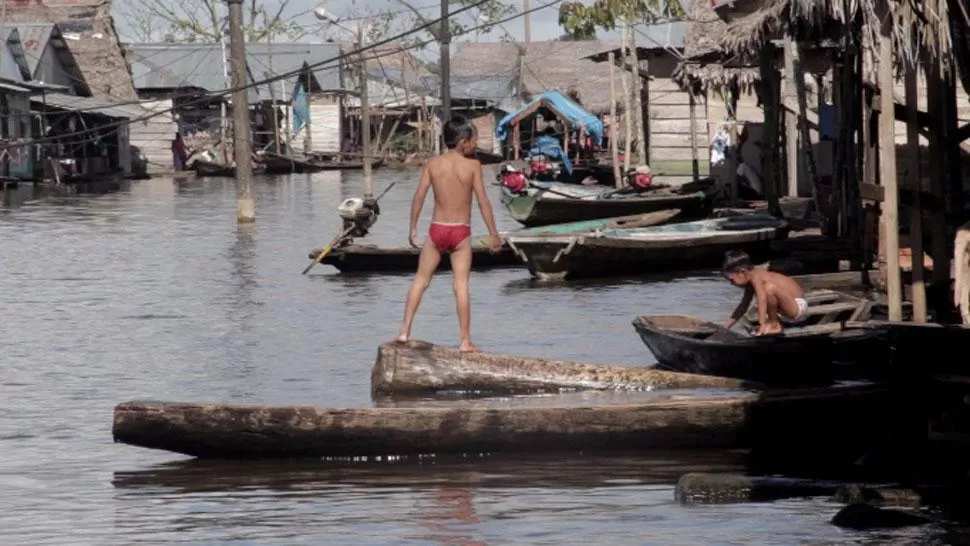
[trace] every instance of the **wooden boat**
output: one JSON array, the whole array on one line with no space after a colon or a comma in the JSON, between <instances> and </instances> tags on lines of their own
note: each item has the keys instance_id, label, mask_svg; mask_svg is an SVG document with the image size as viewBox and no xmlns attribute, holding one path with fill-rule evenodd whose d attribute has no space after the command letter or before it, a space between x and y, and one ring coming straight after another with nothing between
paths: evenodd
<instances>
[{"instance_id":1,"label":"wooden boat","mask_svg":"<svg viewBox=\"0 0 970 546\"><path fill-rule=\"evenodd\" d=\"M504 161L504 157L500 154L496 154L491 152L486 151L480 148L476 148L475 152L475 156L478 161L484 165L488 165L500 163Z\"/></svg>"},{"instance_id":2,"label":"wooden boat","mask_svg":"<svg viewBox=\"0 0 970 546\"><path fill-rule=\"evenodd\" d=\"M685 214L692 214L694 218L702 218L710 212L713 198L712 184L707 190L689 191L680 189L658 188L636 193L629 191L605 190L601 187L586 187L568 184L560 184L555 187L532 187L522 194L511 195L506 192L502 200L513 219L528 227L646 213L669 209L679 209ZM574 197L568 194L564 186L580 193ZM533 181L532 186L539 185Z\"/></svg>"},{"instance_id":3,"label":"wooden boat","mask_svg":"<svg viewBox=\"0 0 970 546\"><path fill-rule=\"evenodd\" d=\"M317 172L326 169L326 164L310 158L303 158L288 156L266 152L260 160L265 174L288 174L295 173L299 174Z\"/></svg>"},{"instance_id":4,"label":"wooden boat","mask_svg":"<svg viewBox=\"0 0 970 546\"><path fill-rule=\"evenodd\" d=\"M868 386L706 396L662 395L643 403L577 407L490 407L486 405L465 405L449 407L358 408L272 407L135 401L118 404L114 409L113 436L116 442L208 458L265 458L402 456L456 453L528 453L564 451L600 452L678 448L739 448L780 441L802 443L832 442L882 422L893 404L886 388Z\"/></svg>"},{"instance_id":5,"label":"wooden boat","mask_svg":"<svg viewBox=\"0 0 970 546\"><path fill-rule=\"evenodd\" d=\"M226 177L235 178L236 174L236 169L234 165L230 165L198 159L193 162L193 166L197 176L212 177Z\"/></svg>"},{"instance_id":6,"label":"wooden boat","mask_svg":"<svg viewBox=\"0 0 970 546\"><path fill-rule=\"evenodd\" d=\"M822 385L830 383L837 377L837 364L888 357L883 330L846 327L842 322L865 320L869 317L870 303L862 299L830 291L820 291L806 295L809 305L809 316L801 326L787 328L783 333L756 337L724 328L716 324L685 316L640 316L633 321L634 328L657 359L658 368L696 374L705 374L756 381L773 387L782 386ZM758 323L748 316L742 322L754 329Z\"/></svg>"},{"instance_id":7,"label":"wooden boat","mask_svg":"<svg viewBox=\"0 0 970 546\"><path fill-rule=\"evenodd\" d=\"M412 341L407 343L389 342L380 346L371 376L372 392L378 395L417 395L444 391L506 394L548 392L558 392L564 390L640 390L697 388L754 389L761 385L726 378L664 371L649 368L602 365L528 357L519 357L485 353L468 353L419 341Z\"/></svg>"},{"instance_id":8,"label":"wooden boat","mask_svg":"<svg viewBox=\"0 0 970 546\"><path fill-rule=\"evenodd\" d=\"M420 250L409 246L404 247L382 248L372 245L349 244L335 249L320 262L330 265L343 272L381 272L414 271L417 267ZM544 236L567 235L605 229L643 227L667 223L679 219L679 210L674 209L651 213L614 218L600 219L523 229L511 233L525 233ZM473 254L472 267L479 270L500 267L514 267L520 265L520 260L506 243L498 254L492 254L488 248L487 236L478 236L472 239ZM444 255L438 270L450 270L451 266L449 255ZM321 250L315 249L309 253L309 259L315 259Z\"/></svg>"},{"instance_id":9,"label":"wooden boat","mask_svg":"<svg viewBox=\"0 0 970 546\"><path fill-rule=\"evenodd\" d=\"M543 280L616 276L667 271L676 271L719 266L726 251L735 248L745 249L755 260L771 256L771 241L787 237L788 227L786 222L767 215L752 214L643 228L608 230L567 237L551 237L527 234L513 234L506 238L509 245L520 258L532 275Z\"/></svg>"}]
</instances>

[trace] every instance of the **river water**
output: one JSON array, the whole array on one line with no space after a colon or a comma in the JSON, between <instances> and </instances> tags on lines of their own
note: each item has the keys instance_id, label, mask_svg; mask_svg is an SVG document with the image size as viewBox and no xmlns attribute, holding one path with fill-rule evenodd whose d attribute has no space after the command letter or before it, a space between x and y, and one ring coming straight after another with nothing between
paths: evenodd
<instances>
[{"instance_id":1,"label":"river water","mask_svg":"<svg viewBox=\"0 0 970 546\"><path fill-rule=\"evenodd\" d=\"M112 443L112 406L133 399L347 407L370 406L369 373L379 343L396 334L410 277L406 275L342 275L325 265L302 277L309 249L322 246L340 227L335 208L342 199L363 194L361 174L335 172L256 180L257 224L236 229L234 180L157 178L110 195L29 199L29 187L7 196L0 211L0 275L7 279L2 304L4 322L0 344L0 544L468 544L862 544L943 542L934 526L882 533L844 532L827 523L839 506L823 499L721 506L683 507L674 501L673 484L683 471L734 467L733 453L671 454L470 458L412 463L325 464L316 462L214 463ZM525 268L476 272L472 280L474 341L488 351L640 366L653 360L630 326L636 314L691 314L721 320L741 294L714 275L543 285L531 282ZM408 204L417 178L416 171L376 170L376 192L394 180L399 182L382 201L382 215L370 239L384 245L406 245ZM416 319L414 337L441 344L457 344L457 325L448 274L432 283ZM500 230L515 228L498 201L497 187L490 186Z\"/></svg>"}]
</instances>

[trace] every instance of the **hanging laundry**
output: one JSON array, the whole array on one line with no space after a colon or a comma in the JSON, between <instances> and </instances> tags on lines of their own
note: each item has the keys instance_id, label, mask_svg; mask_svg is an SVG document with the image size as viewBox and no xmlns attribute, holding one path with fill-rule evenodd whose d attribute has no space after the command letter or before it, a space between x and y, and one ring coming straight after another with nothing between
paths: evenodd
<instances>
[{"instance_id":1,"label":"hanging laundry","mask_svg":"<svg viewBox=\"0 0 970 546\"><path fill-rule=\"evenodd\" d=\"M303 85L299 85L291 103L293 114L293 129L294 133L298 133L302 127L306 124L309 119L310 112L309 111L307 94L305 93Z\"/></svg>"},{"instance_id":2,"label":"hanging laundry","mask_svg":"<svg viewBox=\"0 0 970 546\"><path fill-rule=\"evenodd\" d=\"M715 135L712 141L711 148L711 165L718 165L725 161L729 143L729 132L722 126Z\"/></svg>"}]
</instances>

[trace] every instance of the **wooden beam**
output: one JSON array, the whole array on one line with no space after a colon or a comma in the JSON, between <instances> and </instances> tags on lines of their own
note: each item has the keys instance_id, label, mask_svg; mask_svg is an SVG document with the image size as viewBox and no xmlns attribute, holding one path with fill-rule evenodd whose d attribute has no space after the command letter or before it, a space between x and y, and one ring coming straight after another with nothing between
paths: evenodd
<instances>
[{"instance_id":1,"label":"wooden beam","mask_svg":"<svg viewBox=\"0 0 970 546\"><path fill-rule=\"evenodd\" d=\"M773 61L775 50L774 45L769 42L763 45L760 54L760 64L761 92L764 111L764 129L762 135L762 162L763 182L769 213L781 217L778 192L777 152L780 98L778 93L777 76Z\"/></svg>"},{"instance_id":2,"label":"wooden beam","mask_svg":"<svg viewBox=\"0 0 970 546\"><path fill-rule=\"evenodd\" d=\"M785 137L787 188L787 196L798 197L801 153L799 155L798 111L785 108ZM795 72L795 57L797 53L795 42L789 38L784 43L784 61L785 79L783 104L796 98Z\"/></svg>"},{"instance_id":3,"label":"wooden beam","mask_svg":"<svg viewBox=\"0 0 970 546\"><path fill-rule=\"evenodd\" d=\"M928 212L936 214L945 212L945 202L928 191L921 191L918 199L922 209ZM860 185L860 196L864 200L880 203L885 202L885 188L878 185L864 183ZM913 207L917 199L913 196L913 190L908 187L898 189L899 203L905 207Z\"/></svg>"},{"instance_id":4,"label":"wooden beam","mask_svg":"<svg viewBox=\"0 0 970 546\"><path fill-rule=\"evenodd\" d=\"M913 320L918 323L925 323L927 319L927 305L924 278L922 232L922 209L920 205L921 186L920 167L920 151L918 125L918 89L917 68L914 62L908 60L905 64L905 83L906 105L908 114L907 127L908 156L907 175L907 185L912 192L913 202L910 208L910 239L909 244L912 255L911 296L913 307Z\"/></svg>"},{"instance_id":5,"label":"wooden beam","mask_svg":"<svg viewBox=\"0 0 970 546\"><path fill-rule=\"evenodd\" d=\"M896 164L895 141L895 117L887 114L895 108L892 91L894 85L893 62L893 44L889 18L882 25L879 47L878 78L880 91L881 113L879 117L879 143L880 183L885 189L885 196L881 213L881 238L884 238L885 249L883 255L885 262L889 315L890 321L900 321L902 317L902 290L899 266L898 184Z\"/></svg>"}]
</instances>

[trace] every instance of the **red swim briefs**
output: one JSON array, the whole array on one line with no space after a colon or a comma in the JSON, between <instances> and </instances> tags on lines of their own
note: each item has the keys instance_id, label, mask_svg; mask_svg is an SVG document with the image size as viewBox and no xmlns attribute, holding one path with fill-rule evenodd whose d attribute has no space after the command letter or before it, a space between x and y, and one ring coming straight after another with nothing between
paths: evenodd
<instances>
[{"instance_id":1,"label":"red swim briefs","mask_svg":"<svg viewBox=\"0 0 970 546\"><path fill-rule=\"evenodd\" d=\"M432 222L429 229L429 237L433 243L441 253L446 253L453 250L466 239L470 237L471 233L470 226L465 224L453 224Z\"/></svg>"}]
</instances>

